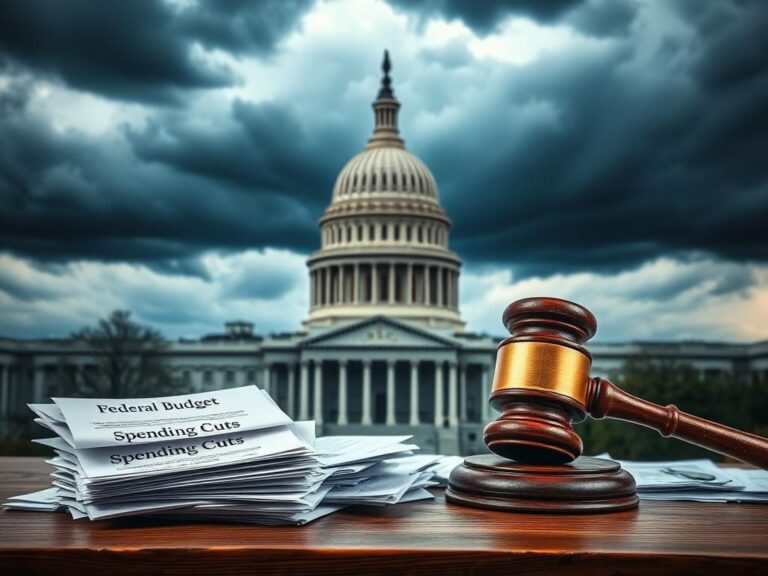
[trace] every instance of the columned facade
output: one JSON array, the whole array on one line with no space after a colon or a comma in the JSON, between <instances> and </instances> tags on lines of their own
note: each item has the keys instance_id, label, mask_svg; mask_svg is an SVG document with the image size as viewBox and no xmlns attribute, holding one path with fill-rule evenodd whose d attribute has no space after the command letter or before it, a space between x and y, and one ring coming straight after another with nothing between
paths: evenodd
<instances>
[{"instance_id":1,"label":"columned facade","mask_svg":"<svg viewBox=\"0 0 768 576\"><path fill-rule=\"evenodd\" d=\"M402 312L396 307L415 304L423 306L426 319L431 313L434 323L447 322L458 314L458 262L449 257L441 260L441 255L430 254L422 256L414 255L409 256L372 254L363 259L358 256L331 253L321 261L318 254L317 263L310 272L310 316L315 311L337 306L342 320L343 308L369 308L381 311L392 310ZM443 310L428 310L432 307Z\"/></svg>"}]
</instances>

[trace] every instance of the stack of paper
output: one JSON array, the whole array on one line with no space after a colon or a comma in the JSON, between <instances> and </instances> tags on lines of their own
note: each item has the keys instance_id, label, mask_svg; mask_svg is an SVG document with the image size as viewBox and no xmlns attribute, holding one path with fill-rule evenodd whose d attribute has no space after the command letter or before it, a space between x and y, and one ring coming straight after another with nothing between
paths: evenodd
<instances>
[{"instance_id":1,"label":"stack of paper","mask_svg":"<svg viewBox=\"0 0 768 576\"><path fill-rule=\"evenodd\" d=\"M55 457L48 461L54 468L51 489L9 499L4 508L47 511L65 507L74 518L102 519L136 515L212 519L273 524L302 524L351 504L391 504L432 496L423 488L431 485L431 475L422 471L428 462L413 460L415 445L405 443L411 437L342 437L314 438L314 422L293 422L265 392L252 385L242 388L164 398L112 400L55 398L54 403L29 405L38 417L34 420L57 434L54 438L35 440L54 449Z\"/></svg>"},{"instance_id":2,"label":"stack of paper","mask_svg":"<svg viewBox=\"0 0 768 576\"><path fill-rule=\"evenodd\" d=\"M447 487L450 475L453 469L464 461L464 458L460 456L438 456L436 461L427 469L433 473L433 479L441 487Z\"/></svg>"},{"instance_id":3,"label":"stack of paper","mask_svg":"<svg viewBox=\"0 0 768 576\"><path fill-rule=\"evenodd\" d=\"M425 488L438 485L433 480L433 472L426 470L440 457L436 456L407 455L396 458L390 457L398 446L414 449L416 446L400 444L410 438L406 436L392 438L387 446L386 437L372 437L361 443L356 436L339 436L319 438L315 446L319 453L318 459L326 472L331 472L330 477L322 485L332 487L324 501L341 505L358 504L379 505L392 504L433 497ZM362 451L366 449L379 457L372 458ZM398 445L392 445L392 440L397 441Z\"/></svg>"},{"instance_id":4,"label":"stack of paper","mask_svg":"<svg viewBox=\"0 0 768 576\"><path fill-rule=\"evenodd\" d=\"M636 481L638 494L641 499L650 500L714 502L768 502L768 471L753 468L719 467L710 460L703 459L663 461L648 462L620 461L622 467L632 474Z\"/></svg>"}]
</instances>

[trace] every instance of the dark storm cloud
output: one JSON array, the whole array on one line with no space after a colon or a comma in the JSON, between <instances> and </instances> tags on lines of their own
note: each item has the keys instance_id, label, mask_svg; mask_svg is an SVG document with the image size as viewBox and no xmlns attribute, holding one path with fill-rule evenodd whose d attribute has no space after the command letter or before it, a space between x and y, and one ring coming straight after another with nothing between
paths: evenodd
<instances>
[{"instance_id":1,"label":"dark storm cloud","mask_svg":"<svg viewBox=\"0 0 768 576\"><path fill-rule=\"evenodd\" d=\"M194 258L205 249L244 249L269 245L304 250L316 245L315 218L324 204L334 176L333 162L298 143L295 149L276 139L282 133L268 122L298 126L287 111L279 112L269 105L268 114L251 104L236 103L232 110L230 127L213 136L191 132L168 121L162 130L151 125L143 132L128 133L129 141L146 161L139 161L121 136L91 137L75 132L58 132L23 110L23 104L15 103L14 112L0 116L0 247L42 259L62 260L80 258L145 262L162 271L198 275L204 273ZM283 177L264 173L270 165L304 167ZM258 170L249 171L250 164L264 158ZM313 154L319 158L314 165L306 159ZM152 138L166 142L163 146Z\"/></svg>"},{"instance_id":2,"label":"dark storm cloud","mask_svg":"<svg viewBox=\"0 0 768 576\"><path fill-rule=\"evenodd\" d=\"M189 173L218 182L225 182L242 188L244 194L274 194L300 201L313 213L317 213L327 201L327 190L331 187L339 162L336 146L353 150L351 143L336 140L333 134L323 133L324 144L328 147L323 152L323 142L315 142L288 107L272 103L254 104L235 100L231 110L231 123L217 124L207 131L191 126L185 117L165 116L139 132L128 130L127 136L136 154L145 161L163 163L183 173Z\"/></svg>"},{"instance_id":3,"label":"dark storm cloud","mask_svg":"<svg viewBox=\"0 0 768 576\"><path fill-rule=\"evenodd\" d=\"M299 17L313 4L315 0L260 0L256 2L249 0L207 0L184 11L180 24L181 29L207 46L238 52L256 51L261 52L269 50L287 31L291 29Z\"/></svg>"},{"instance_id":4,"label":"dark storm cloud","mask_svg":"<svg viewBox=\"0 0 768 576\"><path fill-rule=\"evenodd\" d=\"M585 270L621 270L665 254L703 251L726 259L762 261L768 260L768 182L764 154L768 147L768 70L763 30L768 29L767 11L760 3L719 3L703 9L692 22L696 35L689 42L670 36L654 53L638 38L614 43L611 50L537 62L537 66L511 71L497 101L479 103L464 125L454 129L468 136L462 141L431 142L425 157L442 182L443 201L455 218L454 247L472 261L512 262L519 274L539 274ZM708 10L725 18L714 29Z\"/></svg>"},{"instance_id":5,"label":"dark storm cloud","mask_svg":"<svg viewBox=\"0 0 768 576\"><path fill-rule=\"evenodd\" d=\"M639 5L636 0L586 0L568 11L564 19L567 23L572 25L580 31L589 35L599 37L623 35L629 31L629 27L634 20Z\"/></svg>"},{"instance_id":6,"label":"dark storm cloud","mask_svg":"<svg viewBox=\"0 0 768 576\"><path fill-rule=\"evenodd\" d=\"M486 33L494 29L502 18L512 14L528 16L545 21L554 19L572 7L579 4L581 0L501 0L497 1L459 0L423 0L419 1L405 0L389 0L389 3L404 9L426 15L440 14L449 19L457 18L462 20L469 26L482 33Z\"/></svg>"},{"instance_id":7,"label":"dark storm cloud","mask_svg":"<svg viewBox=\"0 0 768 576\"><path fill-rule=\"evenodd\" d=\"M505 18L517 16L529 17L542 23L565 23L591 36L601 37L626 34L639 8L639 0L527 0L488 1L458 0L425 0L418 2L407 0L389 0L391 4L423 18L439 14L447 19L460 19L477 33L483 35L494 32Z\"/></svg>"},{"instance_id":8,"label":"dark storm cloud","mask_svg":"<svg viewBox=\"0 0 768 576\"><path fill-rule=\"evenodd\" d=\"M310 3L297 1L227 2L216 0L202 1L185 8L177 8L159 0L134 0L123 2L105 2L86 0L32 0L21 2L0 2L0 64L12 69L27 68L59 77L70 86L118 99L157 103L180 103L185 90L221 87L237 81L227 68L206 63L193 49L197 42L208 48L222 48L234 51L266 51L289 29Z\"/></svg>"},{"instance_id":9,"label":"dark storm cloud","mask_svg":"<svg viewBox=\"0 0 768 576\"><path fill-rule=\"evenodd\" d=\"M764 158L768 143L768 67L765 63L767 10L758 2L671 3L666 6L681 19L676 29L655 21L651 10L628 3L593 0L580 3L439 3L478 27L529 6L527 14L584 30L599 47L545 54L529 67L479 61L458 41L421 51L409 79L395 61L396 90L402 97L400 82L426 94L423 105L404 100L404 115L461 109L439 124L434 134L408 140L436 173L443 202L454 221L451 243L470 266L503 263L524 274L626 269L666 254L681 258L692 252L741 261L768 261L768 181ZM0 89L0 248L46 260L89 259L141 261L162 272L205 276L197 257L207 249L236 250L274 246L309 252L317 247L316 218L323 212L340 165L363 145L369 111L340 98L367 77L368 63L327 50L321 72L305 83L305 93L273 102L236 101L226 110L213 109L201 119L189 108L152 109L145 124L130 126L104 137L57 130L24 107L32 84L22 78ZM232 26L226 28L225 4L201 3L196 21L190 14L170 20L176 38L196 38L206 46L263 53L279 36L258 33L258 20L240 3L232 5ZM127 74L139 94L164 94L207 85L182 80L203 72L191 58L186 40L168 40L169 67L145 76L140 65L111 68L107 56L88 63L103 93L128 94L112 76ZM79 44L50 39L22 50L30 41L0 34L0 46L17 61L56 73L73 83L91 37ZM144 25L162 31L169 7L164 4L146 4L159 20ZM729 290L749 284L750 279L735 273L712 289ZM289 30L291 21L277 2L273 6L276 29ZM442 69L441 84L428 84L425 75ZM417 129L405 123L402 129L407 140ZM129 3L108 4L132 14ZM466 90L469 84L481 81L481 90ZM486 77L475 71L496 66Z\"/></svg>"}]
</instances>

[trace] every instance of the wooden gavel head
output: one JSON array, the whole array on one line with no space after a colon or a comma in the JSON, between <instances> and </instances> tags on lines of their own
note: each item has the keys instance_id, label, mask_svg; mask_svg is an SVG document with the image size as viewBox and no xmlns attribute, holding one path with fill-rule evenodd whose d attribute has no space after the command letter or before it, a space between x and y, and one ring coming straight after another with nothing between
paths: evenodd
<instances>
[{"instance_id":1,"label":"wooden gavel head","mask_svg":"<svg viewBox=\"0 0 768 576\"><path fill-rule=\"evenodd\" d=\"M489 449L503 457L521 462L540 464L558 464L572 461L582 453L583 444L571 425L586 418L590 385L591 354L582 345L596 333L596 319L586 308L568 301L551 298L528 298L511 303L503 312L503 323L512 335L499 344L490 404L503 414L485 428L484 439Z\"/></svg>"}]
</instances>

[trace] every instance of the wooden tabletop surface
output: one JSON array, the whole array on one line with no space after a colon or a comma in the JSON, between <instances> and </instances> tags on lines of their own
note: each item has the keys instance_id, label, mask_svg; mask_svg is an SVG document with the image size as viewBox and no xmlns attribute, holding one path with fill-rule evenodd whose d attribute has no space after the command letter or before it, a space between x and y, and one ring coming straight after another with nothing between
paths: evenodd
<instances>
[{"instance_id":1,"label":"wooden tabletop surface","mask_svg":"<svg viewBox=\"0 0 768 576\"><path fill-rule=\"evenodd\" d=\"M523 574L617 574L658 576L669 573L768 574L768 505L642 502L639 510L611 514L582 516L513 514L467 508L446 504L441 490L435 490L436 500L380 508L354 508L339 512L303 527L278 528L241 525L189 523L162 523L134 520L92 522L72 520L66 513L0 512L0 574L54 573L58 576L70 574L234 574L417 574L504 573L511 576ZM49 467L36 458L0 458L0 499L47 487Z\"/></svg>"}]
</instances>

